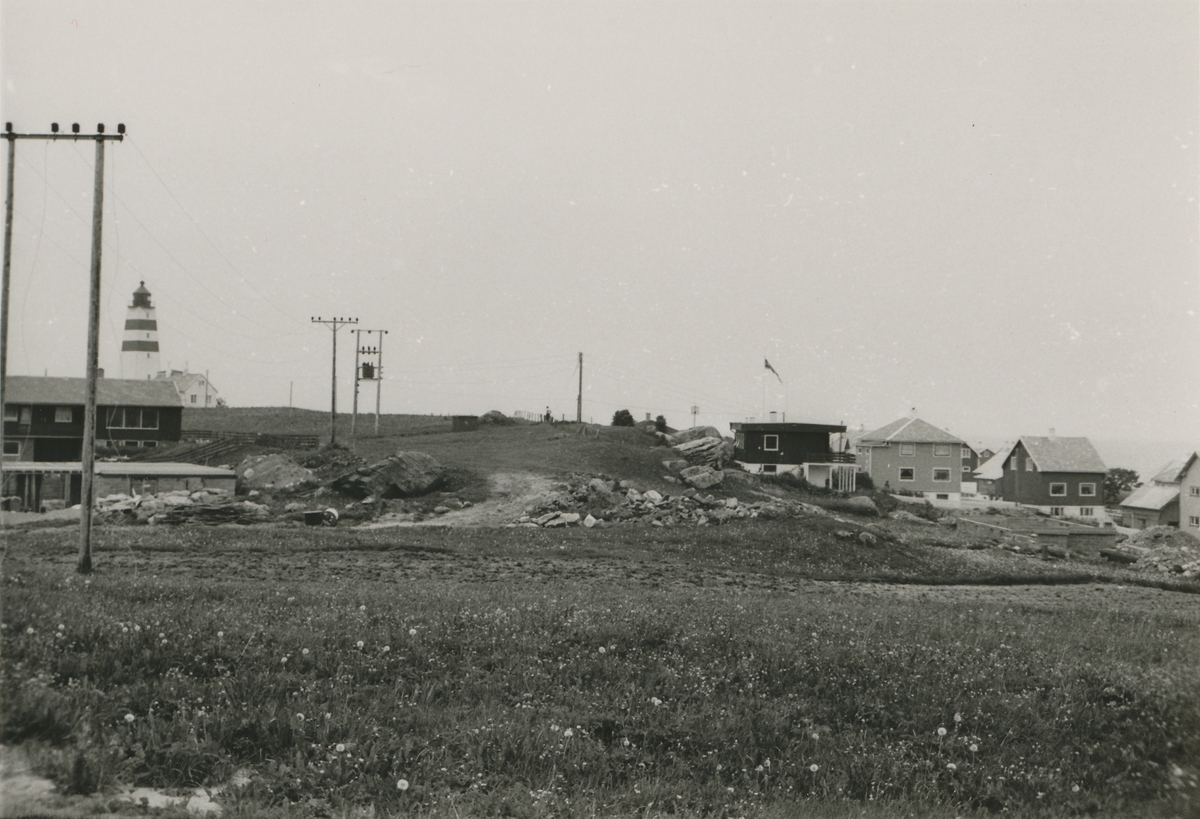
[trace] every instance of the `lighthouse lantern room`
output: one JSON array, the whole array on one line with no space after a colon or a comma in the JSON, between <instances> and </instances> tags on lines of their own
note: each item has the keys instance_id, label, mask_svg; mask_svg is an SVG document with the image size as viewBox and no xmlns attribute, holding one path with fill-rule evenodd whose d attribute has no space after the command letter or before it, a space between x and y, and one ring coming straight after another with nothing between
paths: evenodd
<instances>
[{"instance_id":1,"label":"lighthouse lantern room","mask_svg":"<svg viewBox=\"0 0 1200 819\"><path fill-rule=\"evenodd\" d=\"M155 311L150 298L151 294L146 288L143 280L133 294L133 302L128 306L121 352L121 373L123 378L143 380L151 379L160 370L159 349Z\"/></svg>"}]
</instances>

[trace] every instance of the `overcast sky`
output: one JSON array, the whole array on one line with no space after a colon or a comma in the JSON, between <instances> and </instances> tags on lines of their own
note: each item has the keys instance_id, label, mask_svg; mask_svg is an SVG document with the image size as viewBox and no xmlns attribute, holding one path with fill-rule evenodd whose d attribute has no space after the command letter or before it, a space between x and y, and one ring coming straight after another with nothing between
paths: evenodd
<instances>
[{"instance_id":1,"label":"overcast sky","mask_svg":"<svg viewBox=\"0 0 1200 819\"><path fill-rule=\"evenodd\" d=\"M3 117L19 132L44 132L52 121L127 125L128 139L107 145L101 366L119 377L121 328L132 291L144 279L158 311L162 366L205 372L230 404L329 407L331 331L310 317L358 317L360 329L384 329L384 412L551 411L574 419L579 353L583 353L583 417L607 424L616 409L664 415L672 425L717 424L785 410L788 420L880 427L914 408L930 423L987 443L1040 433L1200 441L1200 288L1197 142L1200 129L1200 16L1196 2L476 3L123 2L85 3L3 0L0 33ZM94 143L18 142L8 366L12 374L83 375ZM351 410L354 334L338 334L339 409Z\"/></svg>"}]
</instances>

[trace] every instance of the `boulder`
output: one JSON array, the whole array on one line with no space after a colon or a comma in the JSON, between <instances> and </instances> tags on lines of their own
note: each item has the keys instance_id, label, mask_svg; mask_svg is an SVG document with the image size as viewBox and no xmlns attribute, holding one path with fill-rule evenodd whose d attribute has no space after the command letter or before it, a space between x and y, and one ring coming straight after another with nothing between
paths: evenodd
<instances>
[{"instance_id":1,"label":"boulder","mask_svg":"<svg viewBox=\"0 0 1200 819\"><path fill-rule=\"evenodd\" d=\"M677 444L671 448L682 458L693 464L706 464L719 469L732 459L733 451L733 442L717 437L704 437Z\"/></svg>"},{"instance_id":2,"label":"boulder","mask_svg":"<svg viewBox=\"0 0 1200 819\"><path fill-rule=\"evenodd\" d=\"M310 470L305 468L287 456L280 454L249 456L239 464L236 470L238 491L244 493L254 490L271 490L277 492L297 491L314 487L319 483Z\"/></svg>"},{"instance_id":3,"label":"boulder","mask_svg":"<svg viewBox=\"0 0 1200 819\"><path fill-rule=\"evenodd\" d=\"M360 498L374 495L385 499L414 497L426 494L441 487L445 480L445 470L435 459L425 453L400 451L384 460L356 470L334 480L331 485L336 490Z\"/></svg>"},{"instance_id":4,"label":"boulder","mask_svg":"<svg viewBox=\"0 0 1200 819\"><path fill-rule=\"evenodd\" d=\"M687 460L681 458L677 459L670 459L662 461L663 466L670 472L674 473L678 473L685 469L691 465Z\"/></svg>"},{"instance_id":5,"label":"boulder","mask_svg":"<svg viewBox=\"0 0 1200 819\"><path fill-rule=\"evenodd\" d=\"M690 486L698 490L707 489L720 484L724 477L724 473L705 465L697 465L684 470L680 474L683 480Z\"/></svg>"},{"instance_id":6,"label":"boulder","mask_svg":"<svg viewBox=\"0 0 1200 819\"><path fill-rule=\"evenodd\" d=\"M664 436L665 442L672 446L703 438L714 438L721 439L721 433L715 427L709 426L699 426L679 431L673 434Z\"/></svg>"}]
</instances>

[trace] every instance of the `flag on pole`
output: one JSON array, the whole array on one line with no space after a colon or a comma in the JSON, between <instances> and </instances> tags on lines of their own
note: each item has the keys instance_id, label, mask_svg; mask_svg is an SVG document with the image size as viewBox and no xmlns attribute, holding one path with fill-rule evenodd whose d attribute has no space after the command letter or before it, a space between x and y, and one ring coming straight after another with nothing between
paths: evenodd
<instances>
[{"instance_id":1,"label":"flag on pole","mask_svg":"<svg viewBox=\"0 0 1200 819\"><path fill-rule=\"evenodd\" d=\"M764 358L764 363L765 369L770 370L779 379L780 383L783 383L781 378L778 373L772 366L767 359Z\"/></svg>"}]
</instances>

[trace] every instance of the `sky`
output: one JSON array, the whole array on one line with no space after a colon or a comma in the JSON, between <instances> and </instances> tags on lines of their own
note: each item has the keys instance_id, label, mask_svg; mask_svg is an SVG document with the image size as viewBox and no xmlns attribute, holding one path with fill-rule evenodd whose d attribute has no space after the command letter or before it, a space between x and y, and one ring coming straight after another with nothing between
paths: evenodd
<instances>
[{"instance_id":1,"label":"sky","mask_svg":"<svg viewBox=\"0 0 1200 819\"><path fill-rule=\"evenodd\" d=\"M617 409L721 427L777 410L789 420L876 428L912 412L969 440L992 444L1041 433L1200 443L1200 168L1200 6L1193 2L495 2L1 2L0 7L0 112L18 133L44 133L51 122L127 127L127 139L106 144L100 366L120 377L120 339L131 292L144 280L157 310L162 366L205 373L230 405L330 408L332 331L312 318L358 318L337 332L338 411L351 411L356 329L383 330L381 402L384 413L551 412L574 420L582 354L582 418L607 424ZM17 141L7 370L14 374L84 375L94 142ZM375 384L362 385L362 410L375 407Z\"/></svg>"}]
</instances>

